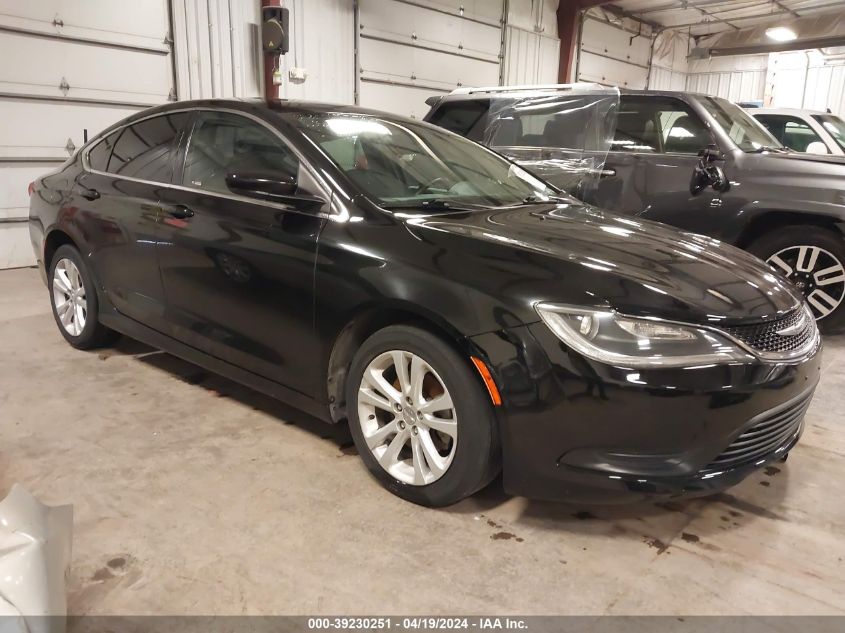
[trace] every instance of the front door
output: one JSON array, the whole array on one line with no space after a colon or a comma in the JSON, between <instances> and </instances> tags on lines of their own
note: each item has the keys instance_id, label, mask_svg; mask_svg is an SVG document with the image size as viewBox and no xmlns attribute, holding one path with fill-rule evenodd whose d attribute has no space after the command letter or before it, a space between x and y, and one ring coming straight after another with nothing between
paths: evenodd
<instances>
[{"instance_id":1,"label":"front door","mask_svg":"<svg viewBox=\"0 0 845 633\"><path fill-rule=\"evenodd\" d=\"M311 396L315 383L317 344L313 328L313 288L317 240L328 208L269 202L236 194L226 184L227 174L276 174L282 179L297 182L299 192L330 197L320 190L295 152L276 133L256 120L232 112L204 111L198 112L184 154L184 166L177 178L177 186L168 190L161 198L162 217L159 263L167 301L167 320L172 336L209 354Z\"/></svg>"},{"instance_id":2,"label":"front door","mask_svg":"<svg viewBox=\"0 0 845 633\"><path fill-rule=\"evenodd\" d=\"M690 180L698 160L697 152L716 142L701 119L683 100L671 97L623 95L620 102L616 131L593 202L601 207L621 213L670 224L692 231L711 232L714 219L723 213L727 194L721 194L709 188L695 195L690 192Z\"/></svg>"}]
</instances>

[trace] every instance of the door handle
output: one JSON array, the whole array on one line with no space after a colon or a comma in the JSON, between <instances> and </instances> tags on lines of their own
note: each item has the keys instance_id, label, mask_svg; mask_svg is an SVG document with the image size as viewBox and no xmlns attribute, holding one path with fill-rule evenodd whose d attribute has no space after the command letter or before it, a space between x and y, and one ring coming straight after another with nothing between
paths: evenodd
<instances>
[{"instance_id":1,"label":"door handle","mask_svg":"<svg viewBox=\"0 0 845 633\"><path fill-rule=\"evenodd\" d=\"M599 171L599 177L602 178L614 177L618 174L615 168L609 167L611 168L604 168Z\"/></svg>"},{"instance_id":2,"label":"door handle","mask_svg":"<svg viewBox=\"0 0 845 633\"><path fill-rule=\"evenodd\" d=\"M80 195L87 200L92 201L99 199L101 196L99 192L94 189L86 188L80 185L82 189Z\"/></svg>"},{"instance_id":3,"label":"door handle","mask_svg":"<svg viewBox=\"0 0 845 633\"><path fill-rule=\"evenodd\" d=\"M194 216L193 210L183 205L173 205L175 206L165 207L164 209L165 213L175 218L180 219L185 219L190 218Z\"/></svg>"}]
</instances>

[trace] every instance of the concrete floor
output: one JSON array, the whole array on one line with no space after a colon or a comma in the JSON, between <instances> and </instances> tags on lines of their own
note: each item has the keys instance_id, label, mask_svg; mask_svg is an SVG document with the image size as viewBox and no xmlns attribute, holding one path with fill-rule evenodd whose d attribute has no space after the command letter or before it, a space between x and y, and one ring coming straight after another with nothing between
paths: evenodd
<instances>
[{"instance_id":1,"label":"concrete floor","mask_svg":"<svg viewBox=\"0 0 845 633\"><path fill-rule=\"evenodd\" d=\"M750 614L845 614L845 337L827 340L824 378L807 418L809 428L787 463L752 476L741 485L714 499L616 508L587 508L505 497L498 484L447 510L427 510L402 501L380 489L342 438L329 438L329 429L254 392L125 338L112 350L76 352L60 337L50 313L47 295L35 269L0 271L0 497L17 481L49 504L74 503L74 549L68 587L71 614Z\"/></svg>"}]
</instances>

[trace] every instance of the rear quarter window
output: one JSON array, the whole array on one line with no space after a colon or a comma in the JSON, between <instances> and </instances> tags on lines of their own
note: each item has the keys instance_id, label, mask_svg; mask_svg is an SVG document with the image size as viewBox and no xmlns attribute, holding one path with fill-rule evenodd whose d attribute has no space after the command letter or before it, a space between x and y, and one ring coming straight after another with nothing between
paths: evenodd
<instances>
[{"instance_id":1,"label":"rear quarter window","mask_svg":"<svg viewBox=\"0 0 845 633\"><path fill-rule=\"evenodd\" d=\"M489 100L470 100L466 101L445 102L434 112L428 122L465 137L478 141L483 138L484 132L482 121L491 106Z\"/></svg>"},{"instance_id":2,"label":"rear quarter window","mask_svg":"<svg viewBox=\"0 0 845 633\"><path fill-rule=\"evenodd\" d=\"M88 162L90 169L97 171L106 171L111 154L115 143L120 133L120 130L112 133L96 144L88 151Z\"/></svg>"}]
</instances>

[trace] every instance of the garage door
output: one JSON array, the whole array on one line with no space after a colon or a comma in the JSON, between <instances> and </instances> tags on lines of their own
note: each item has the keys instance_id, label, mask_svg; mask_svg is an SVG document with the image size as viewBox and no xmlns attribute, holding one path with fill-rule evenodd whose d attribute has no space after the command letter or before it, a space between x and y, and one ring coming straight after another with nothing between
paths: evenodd
<instances>
[{"instance_id":1,"label":"garage door","mask_svg":"<svg viewBox=\"0 0 845 633\"><path fill-rule=\"evenodd\" d=\"M111 0L39 0L35 2L0 0L0 118L0 225L0 269L34 264L26 220L28 213L27 185L33 179L58 165L83 143L84 129L91 135L139 109L167 101L173 88L173 69L169 41L168 0L135 0L131 3Z\"/></svg>"},{"instance_id":2,"label":"garage door","mask_svg":"<svg viewBox=\"0 0 845 633\"><path fill-rule=\"evenodd\" d=\"M361 105L421 118L428 110L424 100L431 95L444 94L459 86L500 85L503 5L502 0L443 0L439 2L414 2L403 0L358 0L358 101Z\"/></svg>"},{"instance_id":3,"label":"garage door","mask_svg":"<svg viewBox=\"0 0 845 633\"><path fill-rule=\"evenodd\" d=\"M581 31L581 46L578 59L578 81L593 82L604 85L635 89L643 89L647 87L651 54L651 38L633 31L626 30L619 26L596 18L588 14L584 19Z\"/></svg>"}]
</instances>

